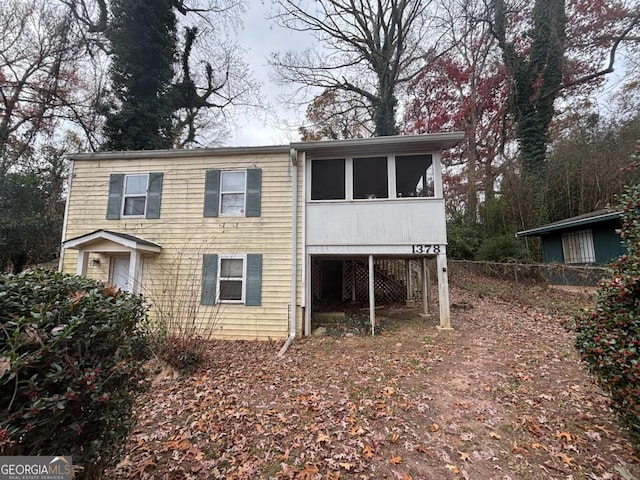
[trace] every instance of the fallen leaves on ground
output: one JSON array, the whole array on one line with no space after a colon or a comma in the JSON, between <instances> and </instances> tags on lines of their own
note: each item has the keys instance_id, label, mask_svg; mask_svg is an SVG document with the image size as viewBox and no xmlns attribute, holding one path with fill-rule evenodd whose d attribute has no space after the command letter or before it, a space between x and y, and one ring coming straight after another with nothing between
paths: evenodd
<instances>
[{"instance_id":1,"label":"fallen leaves on ground","mask_svg":"<svg viewBox=\"0 0 640 480\"><path fill-rule=\"evenodd\" d=\"M192 375L156 382L150 391L140 398L136 408L137 425L131 433L124 458L105 474L107 478L154 479L455 479L570 479L612 480L640 478L639 462L617 426L605 396L597 390L573 350L573 338L561 325L569 310L589 300L532 286L493 297L475 287L460 288L452 278L452 301L472 307L453 310L454 333L438 334L434 317L425 322L411 308L399 307L384 312L394 327L384 336L317 337L297 340L282 360L275 356L281 345L276 342L211 342L207 364ZM512 287L491 279L465 277L465 281L504 290Z\"/></svg>"}]
</instances>

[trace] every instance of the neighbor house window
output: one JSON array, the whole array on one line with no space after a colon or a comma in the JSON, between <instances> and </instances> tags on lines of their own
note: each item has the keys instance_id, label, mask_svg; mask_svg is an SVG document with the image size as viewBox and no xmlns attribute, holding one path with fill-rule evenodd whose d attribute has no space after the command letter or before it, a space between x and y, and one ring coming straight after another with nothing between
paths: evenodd
<instances>
[{"instance_id":1,"label":"neighbor house window","mask_svg":"<svg viewBox=\"0 0 640 480\"><path fill-rule=\"evenodd\" d=\"M138 175L126 175L124 180L123 205L123 216L144 216L146 210L148 183L148 174L140 174Z\"/></svg>"},{"instance_id":2,"label":"neighbor house window","mask_svg":"<svg viewBox=\"0 0 640 480\"><path fill-rule=\"evenodd\" d=\"M431 155L407 155L405 156L395 156L395 163L396 185L396 197L432 197L435 195L434 188L434 179L433 164Z\"/></svg>"},{"instance_id":3,"label":"neighbor house window","mask_svg":"<svg viewBox=\"0 0 640 480\"><path fill-rule=\"evenodd\" d=\"M388 198L388 181L387 156L382 157L353 158L353 199L359 199Z\"/></svg>"},{"instance_id":4,"label":"neighbor house window","mask_svg":"<svg viewBox=\"0 0 640 480\"><path fill-rule=\"evenodd\" d=\"M220 198L220 215L243 215L245 211L245 199L246 175L246 171L221 171Z\"/></svg>"},{"instance_id":5,"label":"neighbor house window","mask_svg":"<svg viewBox=\"0 0 640 480\"><path fill-rule=\"evenodd\" d=\"M345 199L345 159L327 159L325 160L313 160L311 163L311 200L340 200Z\"/></svg>"},{"instance_id":6,"label":"neighbor house window","mask_svg":"<svg viewBox=\"0 0 640 480\"><path fill-rule=\"evenodd\" d=\"M584 230L581 230L562 234L562 244L565 263L573 263L577 264L590 263L594 263L596 260L592 232L589 228Z\"/></svg>"}]
</instances>

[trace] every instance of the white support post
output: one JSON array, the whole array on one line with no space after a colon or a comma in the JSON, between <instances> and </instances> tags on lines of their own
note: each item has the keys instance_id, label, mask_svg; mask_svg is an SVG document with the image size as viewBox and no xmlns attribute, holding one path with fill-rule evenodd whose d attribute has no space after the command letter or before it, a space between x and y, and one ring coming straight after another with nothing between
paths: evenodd
<instances>
[{"instance_id":1,"label":"white support post","mask_svg":"<svg viewBox=\"0 0 640 480\"><path fill-rule=\"evenodd\" d=\"M375 334L375 294L374 271L374 266L373 255L369 255L368 261L369 267L369 308L370 312L371 332L372 336L376 335Z\"/></svg>"},{"instance_id":2,"label":"white support post","mask_svg":"<svg viewBox=\"0 0 640 480\"><path fill-rule=\"evenodd\" d=\"M82 276L87 276L88 263L89 257L89 252L81 249L78 253L78 257L77 264L76 274Z\"/></svg>"},{"instance_id":3,"label":"white support post","mask_svg":"<svg viewBox=\"0 0 640 480\"><path fill-rule=\"evenodd\" d=\"M437 255L437 264L439 299L440 323L438 329L446 331L448 330L452 330L451 324L449 304L448 281L447 264L446 253L441 253Z\"/></svg>"},{"instance_id":4,"label":"white support post","mask_svg":"<svg viewBox=\"0 0 640 480\"><path fill-rule=\"evenodd\" d=\"M423 257L421 262L422 266L422 294L423 312L425 316L429 315L429 279L428 277L429 273L427 261L427 257Z\"/></svg>"},{"instance_id":5,"label":"white support post","mask_svg":"<svg viewBox=\"0 0 640 480\"><path fill-rule=\"evenodd\" d=\"M129 264L128 281L130 282L131 292L136 294L140 294L141 290L141 277L140 279L141 271L140 269L141 265L141 255L135 249L130 252Z\"/></svg>"},{"instance_id":6,"label":"white support post","mask_svg":"<svg viewBox=\"0 0 640 480\"><path fill-rule=\"evenodd\" d=\"M412 291L412 285L411 272L410 259L405 259L406 291L406 301L408 305L413 300Z\"/></svg>"},{"instance_id":7,"label":"white support post","mask_svg":"<svg viewBox=\"0 0 640 480\"><path fill-rule=\"evenodd\" d=\"M312 313L312 304L313 300L312 291L314 287L312 284L312 278L311 271L312 273L311 262L311 255L306 255L306 267L305 271L306 281L306 288L304 289L304 293L306 297L305 306L305 322L304 335L307 336L311 335L311 327L312 323L311 319Z\"/></svg>"}]
</instances>

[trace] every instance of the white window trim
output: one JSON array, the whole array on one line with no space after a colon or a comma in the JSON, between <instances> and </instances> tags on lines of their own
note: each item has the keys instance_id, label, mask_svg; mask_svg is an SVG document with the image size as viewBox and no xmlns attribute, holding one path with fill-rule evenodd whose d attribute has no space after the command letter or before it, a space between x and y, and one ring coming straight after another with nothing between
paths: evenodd
<instances>
[{"instance_id":1,"label":"white window trim","mask_svg":"<svg viewBox=\"0 0 640 480\"><path fill-rule=\"evenodd\" d=\"M219 254L218 257L216 285L216 304L220 303L229 304L244 304L246 299L247 271L247 254ZM238 280L234 278L222 278L222 270L221 268L222 260L234 260L241 259L243 262L241 298L240 300L221 300L220 295L221 291L220 286L222 280Z\"/></svg>"},{"instance_id":2,"label":"white window trim","mask_svg":"<svg viewBox=\"0 0 640 480\"><path fill-rule=\"evenodd\" d=\"M384 202L392 200L410 201L443 200L442 189L442 172L436 173L440 166L440 158L436 153L432 152L423 155L430 155L432 159L434 190L434 195L429 197L398 197L396 194L396 172L395 168L397 156L402 156L405 154L398 154L376 155L374 156L386 156L387 160L387 169L388 195L386 198L364 199L357 199L353 198L353 162L354 158L367 158L362 156L326 157L320 157L309 159L309 162L320 160L343 158L345 161L345 199L329 199L325 200L315 199L311 199L311 187L307 191L307 196L306 201L310 203L333 203L356 202L373 202L378 201ZM311 186L312 178L312 168L306 168L306 183Z\"/></svg>"},{"instance_id":3,"label":"white window trim","mask_svg":"<svg viewBox=\"0 0 640 480\"><path fill-rule=\"evenodd\" d=\"M149 177L149 173L137 173L133 174L125 174L122 189L121 218L145 218L148 204ZM128 195L126 194L127 178L135 176L143 176L143 175L147 177L147 183L144 194L138 194ZM145 204L144 213L140 215L126 215L125 210L126 198L140 198L145 197Z\"/></svg>"},{"instance_id":4,"label":"white window trim","mask_svg":"<svg viewBox=\"0 0 640 480\"><path fill-rule=\"evenodd\" d=\"M219 216L224 217L241 217L246 216L247 190L247 169L243 170L221 170L220 173L219 196ZM231 213L225 213L222 211L223 207L223 194L243 194L243 205L241 214ZM225 173L244 173L244 185L242 191L223 191L223 177Z\"/></svg>"}]
</instances>

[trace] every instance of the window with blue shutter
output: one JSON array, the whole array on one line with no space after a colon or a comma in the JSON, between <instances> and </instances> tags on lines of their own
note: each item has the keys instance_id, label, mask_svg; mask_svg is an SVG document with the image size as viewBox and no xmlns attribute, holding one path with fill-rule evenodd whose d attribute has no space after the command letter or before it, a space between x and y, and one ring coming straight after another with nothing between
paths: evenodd
<instances>
[{"instance_id":1,"label":"window with blue shutter","mask_svg":"<svg viewBox=\"0 0 640 480\"><path fill-rule=\"evenodd\" d=\"M109 187L107 210L106 217L109 220L116 220L120 218L122 199L124 178L124 174L110 174Z\"/></svg>"},{"instance_id":2,"label":"window with blue shutter","mask_svg":"<svg viewBox=\"0 0 640 480\"><path fill-rule=\"evenodd\" d=\"M110 174L109 190L106 219L115 220L125 217L144 217L150 219L160 218L160 210L163 180L163 173L159 172L145 174Z\"/></svg>"},{"instance_id":3,"label":"window with blue shutter","mask_svg":"<svg viewBox=\"0 0 640 480\"><path fill-rule=\"evenodd\" d=\"M203 217L233 216L261 217L261 194L262 170L257 168L245 170L227 170L211 169L206 171L205 178Z\"/></svg>"},{"instance_id":4,"label":"window with blue shutter","mask_svg":"<svg viewBox=\"0 0 640 480\"><path fill-rule=\"evenodd\" d=\"M246 283L247 281L246 289L245 304L248 306L261 306L262 275L262 254L247 254L247 266L246 270L247 276Z\"/></svg>"},{"instance_id":5,"label":"window with blue shutter","mask_svg":"<svg viewBox=\"0 0 640 480\"><path fill-rule=\"evenodd\" d=\"M218 255L214 254L204 254L203 257L202 283L201 300L201 305L216 305L217 281Z\"/></svg>"},{"instance_id":6,"label":"window with blue shutter","mask_svg":"<svg viewBox=\"0 0 640 480\"><path fill-rule=\"evenodd\" d=\"M262 295L262 254L232 255L204 254L203 259L201 305L214 305L218 303L231 303L244 304L248 306L260 306Z\"/></svg>"},{"instance_id":7,"label":"window with blue shutter","mask_svg":"<svg viewBox=\"0 0 640 480\"><path fill-rule=\"evenodd\" d=\"M160 211L162 190L163 178L163 173L159 172L149 173L147 195L147 203L145 217L148 219L156 219L160 218Z\"/></svg>"}]
</instances>

